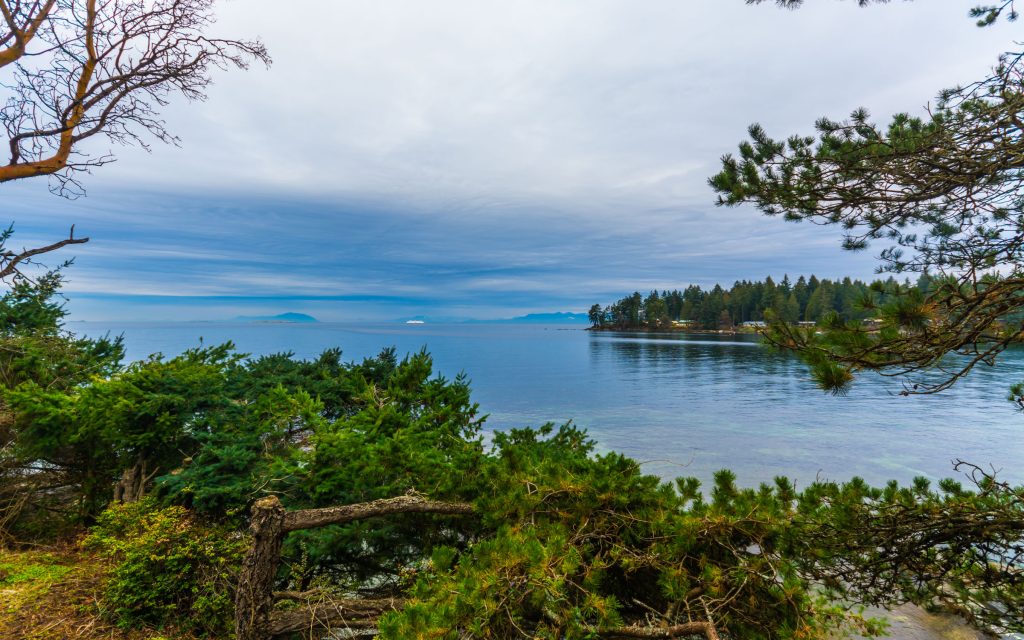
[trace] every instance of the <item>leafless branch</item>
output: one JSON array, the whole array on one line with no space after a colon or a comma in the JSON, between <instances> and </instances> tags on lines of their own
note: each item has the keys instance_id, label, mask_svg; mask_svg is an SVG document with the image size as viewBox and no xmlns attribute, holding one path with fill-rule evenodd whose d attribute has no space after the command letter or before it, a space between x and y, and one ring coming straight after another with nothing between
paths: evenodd
<instances>
[{"instance_id":1,"label":"leafless branch","mask_svg":"<svg viewBox=\"0 0 1024 640\"><path fill-rule=\"evenodd\" d=\"M12 76L3 83L10 95L0 109L0 123L7 136L7 162L0 166L0 183L43 175L52 176L55 191L72 197L81 191L77 175L115 159L111 153L95 155L83 151L82 142L102 134L110 143L148 145L147 138L175 145L179 140L167 130L158 112L177 93L192 101L204 100L214 69L247 68L254 61L270 64L270 58L262 42L216 38L205 35L214 22L212 0L47 0L25 4L20 0L0 0L8 27L0 33L0 64L3 68L3 52L12 51ZM39 52L25 49L32 37L41 43Z\"/></svg>"},{"instance_id":2,"label":"leafless branch","mask_svg":"<svg viewBox=\"0 0 1024 640\"><path fill-rule=\"evenodd\" d=\"M89 238L74 238L74 226L72 225L68 238L48 245L31 249L27 249L17 252L6 249L0 243L0 281L13 276L21 275L20 268L27 264L32 264L34 257L55 251L68 245L88 243ZM10 229L8 229L7 235L4 239L9 236Z\"/></svg>"}]
</instances>

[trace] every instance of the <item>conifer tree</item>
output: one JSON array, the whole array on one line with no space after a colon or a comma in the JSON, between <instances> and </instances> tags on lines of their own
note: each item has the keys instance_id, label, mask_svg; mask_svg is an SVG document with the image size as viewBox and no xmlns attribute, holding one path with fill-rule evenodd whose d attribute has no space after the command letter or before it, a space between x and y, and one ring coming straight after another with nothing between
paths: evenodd
<instances>
[{"instance_id":1,"label":"conifer tree","mask_svg":"<svg viewBox=\"0 0 1024 640\"><path fill-rule=\"evenodd\" d=\"M821 119L815 124L816 134L774 139L756 123L749 128L750 140L740 144L738 156L724 156L721 172L709 179L721 205L755 204L764 214L837 226L844 231L843 247L860 251L877 239L886 244L879 254L880 269L888 273L929 275L932 285L927 292L894 282L877 286L857 306L881 320L881 330L835 316L824 333L801 331L780 321L768 335L773 344L799 352L815 367L817 380L830 391L843 390L858 370L875 370L910 378L904 393L936 392L949 387L978 364L991 364L1003 349L1024 337L1024 326L1014 318L1024 293L1024 181L1019 159L1022 152L1021 113L1024 108L1024 53L1013 52L1003 55L990 76L972 84L941 91L934 109L918 115L899 113L886 124L874 124L866 109L856 109L847 120ZM972 13L984 27L1002 16L1014 20L1013 1L975 8ZM925 380L913 374L925 370L943 372L940 379ZM832 307L850 314L852 301L842 299ZM820 297L815 306L824 310L828 303ZM792 8L800 2L779 2Z\"/></svg>"},{"instance_id":2,"label":"conifer tree","mask_svg":"<svg viewBox=\"0 0 1024 640\"><path fill-rule=\"evenodd\" d=\"M879 328L824 312L824 331L801 330L783 321L773 322L767 340L804 356L821 388L842 393L859 370L874 370L907 377L926 370L943 374L936 382L910 381L903 393L932 393L948 388L978 364L992 364L1000 352L1024 336L1021 312L1024 296L1024 180L1021 166L1024 95L1024 53L1002 55L992 74L981 81L941 92L935 108L921 115L897 114L887 125L874 124L865 109L855 110L847 121L818 120L816 135L773 139L759 125L752 125L737 157L724 156L721 172L709 179L722 205L755 204L764 214L837 226L844 231L843 247L859 251L878 239L888 244L879 254L882 272L918 275L918 281L881 280L855 305L876 317ZM800 496L805 509L794 521L815 550L808 566L829 592L842 598L889 606L910 601L957 614L994 635L1024 629L1024 487L1012 487L976 466L957 462L957 471L966 469L973 491L947 479L933 492L928 479L918 478L910 488L871 489L858 479L844 485L818 482ZM851 287L843 280L834 293L826 281L818 283L808 302L807 315L822 314L829 303L851 316ZM979 26L989 26L1001 17L1016 20L1013 0L972 8ZM776 0L779 6L798 7L801 0ZM1019 403L1024 385L1012 391Z\"/></svg>"}]
</instances>

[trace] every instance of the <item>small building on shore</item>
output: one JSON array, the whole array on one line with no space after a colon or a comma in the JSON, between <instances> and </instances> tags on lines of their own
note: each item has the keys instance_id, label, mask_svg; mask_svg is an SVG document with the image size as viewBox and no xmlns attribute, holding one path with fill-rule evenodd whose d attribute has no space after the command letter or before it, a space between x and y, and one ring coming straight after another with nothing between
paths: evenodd
<instances>
[{"instance_id":1,"label":"small building on shore","mask_svg":"<svg viewBox=\"0 0 1024 640\"><path fill-rule=\"evenodd\" d=\"M870 318L862 321L862 326L865 330L870 331L877 331L881 329L882 325L882 321L876 318Z\"/></svg>"}]
</instances>

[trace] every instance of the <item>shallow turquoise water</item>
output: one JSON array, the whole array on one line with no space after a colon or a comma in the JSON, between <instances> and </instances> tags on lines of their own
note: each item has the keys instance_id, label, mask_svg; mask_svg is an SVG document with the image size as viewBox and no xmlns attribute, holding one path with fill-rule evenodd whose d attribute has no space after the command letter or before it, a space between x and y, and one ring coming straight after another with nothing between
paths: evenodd
<instances>
[{"instance_id":1,"label":"shallow turquoise water","mask_svg":"<svg viewBox=\"0 0 1024 640\"><path fill-rule=\"evenodd\" d=\"M952 390L933 396L900 397L900 381L875 375L861 377L846 397L827 396L813 387L802 364L791 356L769 353L751 338L587 332L579 328L502 324L403 325L389 324L71 323L68 328L85 335L125 334L130 359L138 359L156 351L171 355L204 340L207 344L233 340L241 351L255 354L286 351L310 358L329 346L341 346L348 361L374 355L383 347L396 346L401 354L426 347L434 356L437 369L448 377L465 370L491 429L573 420L588 430L603 450L618 450L644 462L645 470L666 477L692 475L707 480L718 468L733 468L743 485L757 483L784 473L803 485L817 477L845 480L857 474L876 484L892 478L905 482L915 476L944 477L952 474L951 460L959 458L1001 470L1002 477L1015 483L1024 482L1024 418L1006 399L1008 384L1024 378L1024 348L1005 353L997 367L981 367Z\"/></svg>"}]
</instances>

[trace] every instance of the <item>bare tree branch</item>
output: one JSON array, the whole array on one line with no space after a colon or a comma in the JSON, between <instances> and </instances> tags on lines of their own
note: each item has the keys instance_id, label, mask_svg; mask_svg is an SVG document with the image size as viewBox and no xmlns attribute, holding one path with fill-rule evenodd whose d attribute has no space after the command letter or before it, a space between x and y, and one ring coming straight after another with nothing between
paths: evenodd
<instances>
[{"instance_id":1,"label":"bare tree branch","mask_svg":"<svg viewBox=\"0 0 1024 640\"><path fill-rule=\"evenodd\" d=\"M4 23L0 30L0 69L17 61L26 54L28 45L36 35L40 28L50 16L57 0L47 0L42 6L38 0L24 7L20 0L16 0L12 9L8 0L0 0L0 12L3 16Z\"/></svg>"},{"instance_id":2,"label":"bare tree branch","mask_svg":"<svg viewBox=\"0 0 1024 640\"><path fill-rule=\"evenodd\" d=\"M0 0L8 27L0 33L0 63L4 51L20 52L7 85L11 94L0 110L0 123L7 135L7 162L0 165L0 183L43 175L54 177L54 191L73 197L81 191L76 175L112 161L112 154L90 155L83 150L82 142L102 134L111 143L147 145L147 136L174 145L179 140L168 131L158 113L176 93L190 100L203 100L214 69L246 68L254 61L270 64L270 58L262 42L214 38L204 35L213 24L213 0L51 0L37 0L30 6L8 7L10 0ZM45 44L39 51L28 52L25 48L33 37ZM30 16L35 22L21 27Z\"/></svg>"},{"instance_id":3,"label":"bare tree branch","mask_svg":"<svg viewBox=\"0 0 1024 640\"><path fill-rule=\"evenodd\" d=\"M458 515L475 513L473 505L465 503L440 502L426 499L416 495L407 495L397 497L377 500L369 502L325 508L293 511L286 513L284 521L284 532L311 528L400 513L426 513Z\"/></svg>"},{"instance_id":4,"label":"bare tree branch","mask_svg":"<svg viewBox=\"0 0 1024 640\"><path fill-rule=\"evenodd\" d=\"M20 252L16 252L4 249L0 246L0 281L15 275L20 275L19 266L32 263L34 257L54 251L69 245L87 243L90 238L74 238L74 226L72 225L68 238L45 246L31 249L25 249ZM5 234L4 240L10 235L10 228Z\"/></svg>"}]
</instances>

